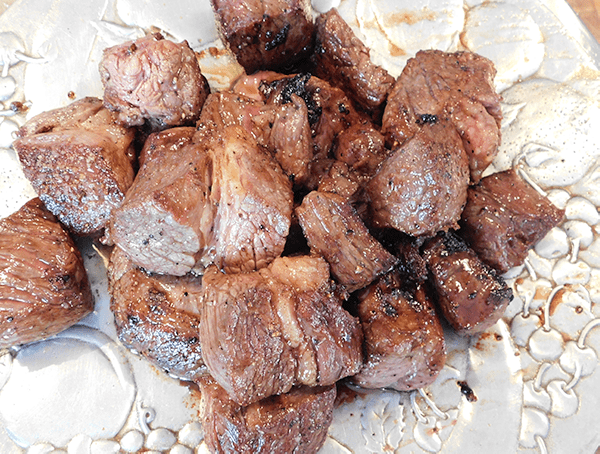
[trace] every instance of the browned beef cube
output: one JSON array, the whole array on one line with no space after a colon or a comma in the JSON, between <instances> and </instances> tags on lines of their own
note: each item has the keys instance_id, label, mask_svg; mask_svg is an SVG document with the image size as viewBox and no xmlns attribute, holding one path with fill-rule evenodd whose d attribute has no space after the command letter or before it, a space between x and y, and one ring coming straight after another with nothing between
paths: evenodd
<instances>
[{"instance_id":1,"label":"browned beef cube","mask_svg":"<svg viewBox=\"0 0 600 454\"><path fill-rule=\"evenodd\" d=\"M482 179L478 185L469 188L466 208L462 215L460 234L484 262L502 273L522 264L529 250L553 228L561 222L564 216L564 210L558 209L546 198L538 193L535 189L520 178L514 169L494 174Z\"/></svg>"},{"instance_id":2,"label":"browned beef cube","mask_svg":"<svg viewBox=\"0 0 600 454\"><path fill-rule=\"evenodd\" d=\"M134 179L132 143L135 131L115 124L115 115L103 107L102 101L96 98L84 98L68 106L43 113L29 120L19 131L19 138L13 144L18 153L25 174L48 209L73 232L82 235L100 234L109 221L112 211L122 204L126 192Z\"/></svg>"},{"instance_id":3,"label":"browned beef cube","mask_svg":"<svg viewBox=\"0 0 600 454\"><path fill-rule=\"evenodd\" d=\"M372 176L375 172L379 164L387 157L388 151L385 147L384 137L372 124L366 123L356 123L339 133L336 138L334 149L334 154L335 158L347 164L353 170L357 171L361 175Z\"/></svg>"},{"instance_id":4,"label":"browned beef cube","mask_svg":"<svg viewBox=\"0 0 600 454\"><path fill-rule=\"evenodd\" d=\"M437 122L425 126L417 131L414 137L392 153L380 166L376 174L366 186L366 190L371 206L373 224L379 228L390 227L414 236L434 236L438 231L456 227L464 206L469 180L468 161L459 136L451 125L445 122Z\"/></svg>"},{"instance_id":5,"label":"browned beef cube","mask_svg":"<svg viewBox=\"0 0 600 454\"><path fill-rule=\"evenodd\" d=\"M311 53L314 45L314 25L312 19L309 0L211 0L216 15L217 23L223 39L248 75L260 69L282 70L293 66Z\"/></svg>"},{"instance_id":6,"label":"browned beef cube","mask_svg":"<svg viewBox=\"0 0 600 454\"><path fill-rule=\"evenodd\" d=\"M318 192L326 192L338 194L349 203L355 202L361 186L361 179L359 175L351 170L344 162L333 160L326 174L319 175ZM311 166L311 170L316 170Z\"/></svg>"},{"instance_id":7,"label":"browned beef cube","mask_svg":"<svg viewBox=\"0 0 600 454\"><path fill-rule=\"evenodd\" d=\"M345 286L348 291L352 292L369 284L378 276L390 270L397 261L396 257L389 253L369 232L362 221L345 198L335 193L314 191L305 196L300 206L295 209L312 253L323 256L331 266L331 271L337 282Z\"/></svg>"},{"instance_id":8,"label":"browned beef cube","mask_svg":"<svg viewBox=\"0 0 600 454\"><path fill-rule=\"evenodd\" d=\"M371 62L369 49L355 35L350 27L339 14L334 8L316 18L316 50L314 54L316 75L343 89L364 109L380 118L388 94L395 82L394 78L383 68Z\"/></svg>"},{"instance_id":9,"label":"browned beef cube","mask_svg":"<svg viewBox=\"0 0 600 454\"><path fill-rule=\"evenodd\" d=\"M271 265L256 272L241 274L223 274L214 267L209 268L203 277L205 293L201 313L200 340L205 362L211 374L235 402L245 406L269 396L288 392L294 385L326 386L357 372L362 364L362 333L358 321L341 307L341 301L335 293L329 278L329 267L323 259L315 257L279 257Z\"/></svg>"},{"instance_id":10,"label":"browned beef cube","mask_svg":"<svg viewBox=\"0 0 600 454\"><path fill-rule=\"evenodd\" d=\"M474 251L468 247L462 239L452 232L447 232L438 236L427 243L424 249L424 256L431 275L431 281L437 294L437 301L442 314L459 335L470 335L480 333L494 324L501 318L513 297L512 291L494 269L482 262Z\"/></svg>"},{"instance_id":11,"label":"browned beef cube","mask_svg":"<svg viewBox=\"0 0 600 454\"><path fill-rule=\"evenodd\" d=\"M389 95L383 118L383 130L388 146L394 148L412 137L422 125L441 119L449 120L460 134L467 152L472 180L477 182L496 154L500 141L500 123L502 116L500 105L501 97L495 92L493 81L496 71L492 62L486 58L470 52L461 52L449 53L436 50L418 51L414 58L410 59Z\"/></svg>"},{"instance_id":12,"label":"browned beef cube","mask_svg":"<svg viewBox=\"0 0 600 454\"><path fill-rule=\"evenodd\" d=\"M16 345L37 341L59 333L79 321L93 310L94 303L89 282L81 255L69 234L57 220L44 206L38 197L28 202L18 211L0 221L0 347L5 348Z\"/></svg>"},{"instance_id":13,"label":"browned beef cube","mask_svg":"<svg viewBox=\"0 0 600 454\"><path fill-rule=\"evenodd\" d=\"M387 387L403 391L420 388L432 384L444 365L446 356L444 336L442 326L431 303L422 287L417 287L414 293L404 290L402 281L395 273L390 273L358 293L359 302L358 311L364 334L365 362L360 372L350 379L355 383L365 388L376 388Z\"/></svg>"},{"instance_id":14,"label":"browned beef cube","mask_svg":"<svg viewBox=\"0 0 600 454\"><path fill-rule=\"evenodd\" d=\"M171 374L186 380L193 380L206 371L203 361L198 332L199 321L198 306L201 296L201 278L189 275L181 277L151 274L134 266L122 250L114 247L108 267L109 289L111 297L110 309L113 313L117 331L120 341Z\"/></svg>"},{"instance_id":15,"label":"browned beef cube","mask_svg":"<svg viewBox=\"0 0 600 454\"><path fill-rule=\"evenodd\" d=\"M104 87L104 102L106 107L117 112L119 121L128 126L139 126L147 122L154 131L174 126L193 125L198 118L203 104L210 90L207 80L201 73L196 55L187 42L175 43L158 34L154 34L105 49L99 69Z\"/></svg>"},{"instance_id":16,"label":"browned beef cube","mask_svg":"<svg viewBox=\"0 0 600 454\"><path fill-rule=\"evenodd\" d=\"M283 251L290 224L292 205L291 184L269 152L259 146L249 132L240 126L224 127L204 127L194 134L191 127L164 131L150 138L147 146L155 148L150 159L144 162L122 207L114 213L110 234L116 245L125 251L135 264L151 272L178 275L183 275L193 270L200 273L204 267L212 263L230 272L254 270L265 266Z\"/></svg>"},{"instance_id":17,"label":"browned beef cube","mask_svg":"<svg viewBox=\"0 0 600 454\"><path fill-rule=\"evenodd\" d=\"M325 441L328 429L333 419L333 410L336 394L336 385L324 387L294 387L289 393L267 398L248 406L243 407L231 400L223 389L210 378L205 378L199 382L202 395L200 413L200 418L205 434L205 442L211 452L238 454L277 453L314 454L319 450Z\"/></svg>"}]
</instances>

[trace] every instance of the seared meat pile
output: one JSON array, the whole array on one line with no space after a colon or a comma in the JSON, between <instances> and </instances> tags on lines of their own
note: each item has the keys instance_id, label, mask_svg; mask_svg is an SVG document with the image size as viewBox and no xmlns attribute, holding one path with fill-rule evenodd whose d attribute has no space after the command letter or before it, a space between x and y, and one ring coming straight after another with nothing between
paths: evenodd
<instances>
[{"instance_id":1,"label":"seared meat pile","mask_svg":"<svg viewBox=\"0 0 600 454\"><path fill-rule=\"evenodd\" d=\"M18 132L19 138L12 143L19 156L25 174L48 209L73 232L82 235L99 235L109 222L112 211L122 203L125 195L134 178L132 142L135 134L133 130L117 125L115 115L103 107L102 100L95 98L85 98L66 107L43 113L31 119Z\"/></svg>"},{"instance_id":2,"label":"seared meat pile","mask_svg":"<svg viewBox=\"0 0 600 454\"><path fill-rule=\"evenodd\" d=\"M89 98L33 119L20 130L15 146L26 171L47 207L70 229L81 234L104 234L103 243L114 246L108 268L111 305L120 340L162 369L199 385L203 393L202 416L208 447L215 452L315 452L322 446L331 420L336 381L343 379L361 387L411 390L432 384L446 362L441 314L460 335L478 334L500 319L513 294L499 274L523 262L530 247L562 220L563 214L511 171L482 178L500 143L500 96L493 91L494 66L489 60L468 52L421 51L409 62L397 80L370 61L369 52L334 9L312 21L307 0L212 0L224 39L247 72L226 91L212 93L187 42L176 44L156 34L106 50L100 67L105 89L104 101ZM43 252L60 257L70 251L67 269L54 269L52 259L35 259L38 240L55 235L55 227L24 235L19 228L0 226L0 238L17 256L21 269L15 276L4 273L0 296L8 314L0 321L6 345L48 335L91 310L89 288L75 249L64 237ZM21 318L20 286L33 285L33 309L27 322ZM26 334L22 327L62 310L61 303L77 306L57 323L44 322ZM144 142L137 161L131 144ZM45 303L45 293L60 306Z\"/></svg>"},{"instance_id":3,"label":"seared meat pile","mask_svg":"<svg viewBox=\"0 0 600 454\"><path fill-rule=\"evenodd\" d=\"M201 73L195 53L185 41L178 44L164 38L159 34L153 34L137 40L128 42L106 49L100 64L100 73L104 87L104 103L106 107L118 113L119 122L127 126L139 126L146 123L154 130L183 125L193 125L199 116L201 108L210 90L207 80Z\"/></svg>"},{"instance_id":4,"label":"seared meat pile","mask_svg":"<svg viewBox=\"0 0 600 454\"><path fill-rule=\"evenodd\" d=\"M293 66L312 53L314 37L314 25L312 21L310 4L309 0L211 0L222 37L248 74L260 69L275 69L282 70Z\"/></svg>"},{"instance_id":5,"label":"seared meat pile","mask_svg":"<svg viewBox=\"0 0 600 454\"><path fill-rule=\"evenodd\" d=\"M198 382L202 393L201 419L206 435L205 441L211 452L224 452L245 454L266 453L288 453L307 454L317 452L324 442L333 417L333 410L336 393L335 385L324 387L311 387L303 386L292 389L289 393L266 398L259 402L243 407L232 401L224 390L209 377Z\"/></svg>"},{"instance_id":6,"label":"seared meat pile","mask_svg":"<svg viewBox=\"0 0 600 454\"><path fill-rule=\"evenodd\" d=\"M253 273L239 274L224 274L213 267L203 275L204 294L201 313L200 338L205 362L216 382L226 390L232 400L242 405L247 405L269 396L288 392L294 385L328 386L345 377L353 375L359 370L362 363L362 333L358 321L342 308L339 296L334 292L329 275L329 266L322 258L306 257L279 257L269 266Z\"/></svg>"},{"instance_id":7,"label":"seared meat pile","mask_svg":"<svg viewBox=\"0 0 600 454\"><path fill-rule=\"evenodd\" d=\"M92 311L94 304L90 286L81 255L69 234L53 215L46 209L39 198L34 198L22 207L19 211L0 221L0 348L41 340L56 334L76 323Z\"/></svg>"}]
</instances>

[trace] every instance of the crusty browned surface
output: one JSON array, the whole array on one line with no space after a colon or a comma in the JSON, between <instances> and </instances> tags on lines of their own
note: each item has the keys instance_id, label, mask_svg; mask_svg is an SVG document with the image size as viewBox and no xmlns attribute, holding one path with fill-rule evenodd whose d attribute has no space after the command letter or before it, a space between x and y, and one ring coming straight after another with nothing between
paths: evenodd
<instances>
[{"instance_id":1,"label":"crusty browned surface","mask_svg":"<svg viewBox=\"0 0 600 454\"><path fill-rule=\"evenodd\" d=\"M404 288L397 276L392 273L383 277L359 293L359 301L358 312L364 334L365 362L360 372L350 379L355 383L366 388L376 388L387 387L403 391L421 388L433 383L444 365L446 356L445 343L442 326L435 312L433 305L420 286L412 293Z\"/></svg>"},{"instance_id":2,"label":"crusty browned surface","mask_svg":"<svg viewBox=\"0 0 600 454\"><path fill-rule=\"evenodd\" d=\"M178 44L165 38L159 34L153 34L136 40L127 42L105 49L99 68L104 90L104 103L106 107L117 112L119 121L128 126L140 126L147 122L155 130L176 126L193 125L198 118L203 104L210 90L207 80L202 74L195 54L186 41Z\"/></svg>"},{"instance_id":3,"label":"crusty browned surface","mask_svg":"<svg viewBox=\"0 0 600 454\"><path fill-rule=\"evenodd\" d=\"M314 28L309 0L211 0L219 29L223 38L248 75L260 69L286 70L312 53L314 41Z\"/></svg>"},{"instance_id":4,"label":"crusty browned surface","mask_svg":"<svg viewBox=\"0 0 600 454\"><path fill-rule=\"evenodd\" d=\"M110 308L113 314L119 340L145 357L159 367L174 375L187 380L194 380L206 371L204 364L198 335L199 323L198 305L201 297L201 278L189 275L183 277L151 274L133 265L124 252L114 247L108 267L109 291L111 298Z\"/></svg>"},{"instance_id":5,"label":"crusty browned surface","mask_svg":"<svg viewBox=\"0 0 600 454\"><path fill-rule=\"evenodd\" d=\"M81 255L69 234L44 206L40 199L35 198L23 206L19 211L0 221L0 348L41 340L58 333L76 323L93 310L94 303L87 275Z\"/></svg>"},{"instance_id":6,"label":"crusty browned surface","mask_svg":"<svg viewBox=\"0 0 600 454\"><path fill-rule=\"evenodd\" d=\"M121 204L134 177L131 146L135 131L116 125L114 115L102 106L102 101L96 98L85 98L65 107L42 113L28 121L19 131L19 138L12 143L18 154L25 174L48 209L73 232L83 235L100 234L109 221L112 211Z\"/></svg>"},{"instance_id":7,"label":"crusty browned surface","mask_svg":"<svg viewBox=\"0 0 600 454\"><path fill-rule=\"evenodd\" d=\"M365 187L370 204L373 224L378 227L390 227L414 236L432 236L441 230L456 227L465 203L469 177L468 162L460 138L453 127L445 122L437 122L423 126L402 146L396 149L380 166L376 174Z\"/></svg>"},{"instance_id":8,"label":"crusty browned surface","mask_svg":"<svg viewBox=\"0 0 600 454\"><path fill-rule=\"evenodd\" d=\"M289 393L267 398L245 407L239 405L232 401L224 390L209 377L200 380L200 389L202 394L200 417L205 433L205 441L210 451L217 453L246 454L283 454L287 453L310 454L317 453L325 441L328 429L333 419L333 410L336 394L336 385L324 387L294 387Z\"/></svg>"},{"instance_id":9,"label":"crusty browned surface","mask_svg":"<svg viewBox=\"0 0 600 454\"><path fill-rule=\"evenodd\" d=\"M462 239L452 232L448 232L437 236L426 244L424 251L424 256L431 275L431 282L437 296L438 307L445 318L458 334L465 335L471 335L480 333L496 323L502 316L513 297L512 291L494 269L482 262L472 249L467 246Z\"/></svg>"},{"instance_id":10,"label":"crusty browned surface","mask_svg":"<svg viewBox=\"0 0 600 454\"><path fill-rule=\"evenodd\" d=\"M205 362L214 378L238 404L246 405L271 395L288 392L294 385L326 386L357 372L362 362L362 333L357 320L344 310L330 282L328 265L323 259L305 256L278 258L268 267L253 273L225 274L212 267L203 275L204 297L201 313L200 338Z\"/></svg>"}]
</instances>

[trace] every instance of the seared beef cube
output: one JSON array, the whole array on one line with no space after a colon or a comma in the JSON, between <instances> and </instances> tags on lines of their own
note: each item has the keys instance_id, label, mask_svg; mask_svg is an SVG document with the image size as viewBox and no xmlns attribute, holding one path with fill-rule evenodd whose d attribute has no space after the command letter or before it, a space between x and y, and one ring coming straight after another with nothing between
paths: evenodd
<instances>
[{"instance_id":1,"label":"seared beef cube","mask_svg":"<svg viewBox=\"0 0 600 454\"><path fill-rule=\"evenodd\" d=\"M424 125L436 122L441 119L449 120L459 132L468 155L472 181L477 182L496 154L500 141L500 124L502 117L500 103L501 97L495 92L493 81L496 71L492 62L486 58L470 52L462 52L448 53L437 50L418 51L415 57L409 60L389 95L387 104L383 117L383 130L388 146L394 148L409 139Z\"/></svg>"},{"instance_id":2,"label":"seared beef cube","mask_svg":"<svg viewBox=\"0 0 600 454\"><path fill-rule=\"evenodd\" d=\"M0 348L7 348L12 346L41 340L65 330L79 321L93 310L94 303L87 275L81 255L70 235L50 212L44 206L38 197L28 202L16 212L0 221Z\"/></svg>"},{"instance_id":3,"label":"seared beef cube","mask_svg":"<svg viewBox=\"0 0 600 454\"><path fill-rule=\"evenodd\" d=\"M459 335L470 335L480 333L496 323L502 316L513 297L512 289L507 286L501 276L497 275L496 271L481 261L477 255L462 239L452 232L446 232L429 241L424 247L424 255L431 277L431 281L436 292L438 305L445 318Z\"/></svg>"},{"instance_id":4,"label":"seared beef cube","mask_svg":"<svg viewBox=\"0 0 600 454\"><path fill-rule=\"evenodd\" d=\"M109 290L111 297L110 309L113 313L119 340L129 348L133 349L159 367L174 375L186 380L194 380L206 371L202 357L198 334L199 319L198 306L201 296L201 278L189 275L180 277L151 274L135 266L119 248L114 248L108 266Z\"/></svg>"},{"instance_id":5,"label":"seared beef cube","mask_svg":"<svg viewBox=\"0 0 600 454\"><path fill-rule=\"evenodd\" d=\"M343 89L364 109L380 118L388 94L395 82L395 78L390 75L385 69L371 62L369 50L354 33L335 8L332 9L316 18L316 50L314 54L316 75Z\"/></svg>"},{"instance_id":6,"label":"seared beef cube","mask_svg":"<svg viewBox=\"0 0 600 454\"><path fill-rule=\"evenodd\" d=\"M314 45L314 25L312 19L309 0L211 0L220 32L223 39L248 75L260 69L289 69L311 53Z\"/></svg>"},{"instance_id":7,"label":"seared beef cube","mask_svg":"<svg viewBox=\"0 0 600 454\"><path fill-rule=\"evenodd\" d=\"M396 257L386 251L380 243L372 237L362 221L344 197L334 193L315 191L305 196L301 205L295 209L312 253L323 256L331 266L331 271L337 282L346 287L347 291L352 292L369 284L378 276L390 270L397 261Z\"/></svg>"},{"instance_id":8,"label":"seared beef cube","mask_svg":"<svg viewBox=\"0 0 600 454\"><path fill-rule=\"evenodd\" d=\"M434 236L438 231L456 227L465 203L469 178L468 161L457 132L447 123L440 122L426 125L416 133L414 137L391 154L381 165L378 171L365 188L370 202L374 226L381 228L390 227L414 236Z\"/></svg>"},{"instance_id":9,"label":"seared beef cube","mask_svg":"<svg viewBox=\"0 0 600 454\"><path fill-rule=\"evenodd\" d=\"M564 210L558 209L546 198L538 193L535 189L520 178L514 169L494 174L482 179L478 185L469 188L466 207L462 215L460 234L482 260L502 274L515 266L521 265L525 259L529 250L553 228L561 222L564 216Z\"/></svg>"},{"instance_id":10,"label":"seared beef cube","mask_svg":"<svg viewBox=\"0 0 600 454\"><path fill-rule=\"evenodd\" d=\"M135 264L151 272L178 275L183 275L193 270L200 273L205 266L213 263L229 272L254 270L265 266L282 253L289 228L292 208L292 195L290 183L270 154L259 146L250 134L239 125L222 128L202 128L191 138L192 128L164 131L149 139L147 146L156 148L140 170L123 206L114 213L111 235L116 245L125 251Z\"/></svg>"},{"instance_id":11,"label":"seared beef cube","mask_svg":"<svg viewBox=\"0 0 600 454\"><path fill-rule=\"evenodd\" d=\"M205 435L205 442L211 452L238 454L277 453L314 454L319 450L325 441L328 429L333 419L333 410L336 394L336 385L324 387L294 387L289 393L267 398L248 406L243 407L231 400L223 389L210 378L205 378L199 382L201 392L200 417Z\"/></svg>"},{"instance_id":12,"label":"seared beef cube","mask_svg":"<svg viewBox=\"0 0 600 454\"><path fill-rule=\"evenodd\" d=\"M206 78L202 75L195 52L191 49L186 41L176 44L157 33L105 49L99 68L104 90L104 102L106 107L117 112L119 121L128 126L138 126L148 123L153 130L161 130L172 126L193 125L198 118L203 104L210 91Z\"/></svg>"},{"instance_id":13,"label":"seared beef cube","mask_svg":"<svg viewBox=\"0 0 600 454\"><path fill-rule=\"evenodd\" d=\"M356 171L365 176L372 176L381 162L387 157L388 152L385 146L384 136L371 124L367 123L356 123L338 134L336 138L334 149L334 154L335 158L347 164L351 169Z\"/></svg>"},{"instance_id":14,"label":"seared beef cube","mask_svg":"<svg viewBox=\"0 0 600 454\"><path fill-rule=\"evenodd\" d=\"M201 312L200 339L205 362L211 374L235 402L246 405L272 395L288 392L294 385L327 386L358 371L362 362L362 333L358 321L342 308L340 298L336 294L329 278L329 267L323 258L301 256L277 258L270 266L253 273L223 274L214 267L209 268L203 277L204 295Z\"/></svg>"},{"instance_id":15,"label":"seared beef cube","mask_svg":"<svg viewBox=\"0 0 600 454\"><path fill-rule=\"evenodd\" d=\"M348 166L344 162L338 161L333 161L328 173L321 176L319 180L318 189L319 192L331 192L339 195L350 203L352 203L356 198L361 186L360 176L350 170Z\"/></svg>"},{"instance_id":16,"label":"seared beef cube","mask_svg":"<svg viewBox=\"0 0 600 454\"><path fill-rule=\"evenodd\" d=\"M433 383L444 365L446 356L444 335L442 326L431 303L422 287L417 287L413 294L403 289L401 278L393 273L389 273L359 293L358 314L364 331L364 340L365 362L360 372L350 379L355 383L366 388L379 388L383 387L406 391L423 387Z\"/></svg>"},{"instance_id":17,"label":"seared beef cube","mask_svg":"<svg viewBox=\"0 0 600 454\"><path fill-rule=\"evenodd\" d=\"M109 221L112 211L121 205L134 177L132 143L135 134L133 130L115 124L115 116L102 106L102 101L96 98L84 98L68 106L43 113L29 120L19 131L19 138L12 143L19 156L25 174L48 209L66 226L74 233L82 235L93 235L100 234Z\"/></svg>"}]
</instances>

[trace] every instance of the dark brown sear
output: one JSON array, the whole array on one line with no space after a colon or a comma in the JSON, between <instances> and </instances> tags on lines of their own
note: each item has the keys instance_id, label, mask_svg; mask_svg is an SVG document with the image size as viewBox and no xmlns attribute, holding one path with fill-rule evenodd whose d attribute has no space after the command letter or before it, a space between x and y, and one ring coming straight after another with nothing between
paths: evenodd
<instances>
[{"instance_id":1,"label":"dark brown sear","mask_svg":"<svg viewBox=\"0 0 600 454\"><path fill-rule=\"evenodd\" d=\"M433 306L422 287L418 287L413 291L408 292L397 274L391 272L358 293L358 312L364 334L365 362L360 372L350 379L355 383L366 388L390 388L405 391L421 388L433 383L444 365L446 356L445 343L442 326L436 314Z\"/></svg>"},{"instance_id":2,"label":"dark brown sear","mask_svg":"<svg viewBox=\"0 0 600 454\"><path fill-rule=\"evenodd\" d=\"M0 349L45 339L66 329L79 321L93 310L94 302L88 278L81 255L69 234L57 220L44 206L39 198L33 198L18 211L0 221Z\"/></svg>"},{"instance_id":3,"label":"dark brown sear","mask_svg":"<svg viewBox=\"0 0 600 454\"><path fill-rule=\"evenodd\" d=\"M135 266L118 247L113 249L108 267L109 289L111 297L110 309L113 313L119 339L123 344L137 352L159 367L173 375L186 380L194 380L207 371L203 361L198 332L200 321L198 306L202 293L201 278L189 275L183 277L151 274Z\"/></svg>"},{"instance_id":4,"label":"dark brown sear","mask_svg":"<svg viewBox=\"0 0 600 454\"><path fill-rule=\"evenodd\" d=\"M260 69L282 70L290 68L312 53L314 42L314 26L311 14L310 1L304 0L211 0L215 14L217 26L223 39L248 75Z\"/></svg>"},{"instance_id":5,"label":"dark brown sear","mask_svg":"<svg viewBox=\"0 0 600 454\"><path fill-rule=\"evenodd\" d=\"M336 394L335 384L325 387L309 387L305 386L294 388L288 393L270 397L244 407L231 400L223 389L210 378L204 378L199 383L202 395L200 417L206 435L205 442L211 452L238 454L265 454L286 453L305 454L316 453L325 442L327 431L333 419L333 411Z\"/></svg>"},{"instance_id":6,"label":"dark brown sear","mask_svg":"<svg viewBox=\"0 0 600 454\"><path fill-rule=\"evenodd\" d=\"M344 377L354 375L360 368L362 361L362 334L358 321L341 307L341 299L335 294L329 276L329 267L322 258L306 257L279 257L269 266L253 273L223 274L214 267L209 268L203 277L204 293L201 314L200 337L205 362L212 376L226 391L232 400L243 406L272 395L288 392L294 385L327 386Z\"/></svg>"},{"instance_id":7,"label":"dark brown sear","mask_svg":"<svg viewBox=\"0 0 600 454\"><path fill-rule=\"evenodd\" d=\"M12 143L19 156L24 173L48 209L73 232L82 235L99 235L109 222L112 211L121 205L134 177L132 142L135 134L133 130L117 125L115 115L102 106L102 101L96 98L84 98L65 107L42 113L28 121L18 132L19 138Z\"/></svg>"},{"instance_id":8,"label":"dark brown sear","mask_svg":"<svg viewBox=\"0 0 600 454\"><path fill-rule=\"evenodd\" d=\"M202 74L195 54L186 41L176 44L159 34L154 34L105 49L99 68L104 90L104 103L107 108L117 112L119 121L126 126L140 126L146 124L154 131L176 126L192 125L197 121L203 104L210 91L207 80Z\"/></svg>"},{"instance_id":9,"label":"dark brown sear","mask_svg":"<svg viewBox=\"0 0 600 454\"><path fill-rule=\"evenodd\" d=\"M556 208L546 197L539 194L535 189L520 178L514 169L493 174L481 180L479 184L469 188L467 203L462 215L460 234L482 260L502 274L515 266L521 265L525 259L529 250L553 228L561 222L564 216L564 210Z\"/></svg>"},{"instance_id":10,"label":"dark brown sear","mask_svg":"<svg viewBox=\"0 0 600 454\"><path fill-rule=\"evenodd\" d=\"M513 297L512 291L494 269L483 263L477 255L462 239L452 232L441 233L434 239L425 244L424 255L431 277L430 281L437 295L437 302L441 312L457 333L461 335L472 335L480 333L496 323L502 316Z\"/></svg>"}]
</instances>

